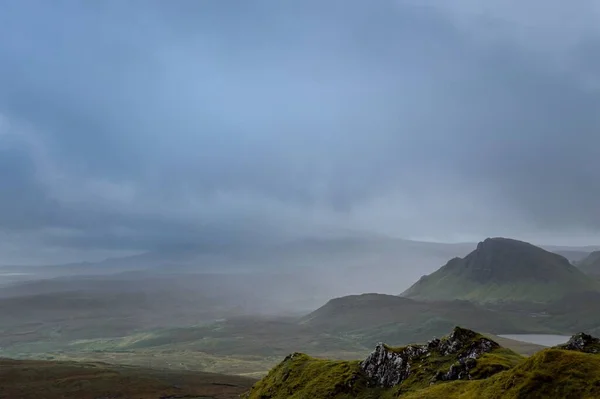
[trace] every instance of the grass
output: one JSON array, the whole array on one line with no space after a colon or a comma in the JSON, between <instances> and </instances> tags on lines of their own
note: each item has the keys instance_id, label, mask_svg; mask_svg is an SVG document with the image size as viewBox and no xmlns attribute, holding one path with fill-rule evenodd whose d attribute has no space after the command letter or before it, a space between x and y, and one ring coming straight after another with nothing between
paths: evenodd
<instances>
[{"instance_id":1,"label":"grass","mask_svg":"<svg viewBox=\"0 0 600 399\"><path fill-rule=\"evenodd\" d=\"M410 359L410 373L408 378L395 387L387 389L375 387L361 369L359 361L332 361L321 359L316 359L304 354L298 353L289 356L281 363L269 372L267 376L257 383L247 396L248 399L319 398L358 398L362 399L379 398L394 398L412 392L416 392L428 388L437 374L447 372L457 361L457 354L444 355L436 350L432 350L427 353ZM468 372L473 379L485 378L516 366L524 358L508 349L498 347L478 358L475 367ZM472 343L478 342L484 337L466 330L458 329L469 334L461 339L463 349L469 348ZM408 349L404 347L393 348L386 347L389 352L402 353ZM435 384L448 385L442 381Z\"/></svg>"},{"instance_id":2,"label":"grass","mask_svg":"<svg viewBox=\"0 0 600 399\"><path fill-rule=\"evenodd\" d=\"M367 387L367 381L360 371L359 361L332 361L312 358L304 354L295 353L287 358L270 372L267 376L257 383L247 395L246 399L293 399L316 398L347 398L356 397L362 392L371 391Z\"/></svg>"},{"instance_id":3,"label":"grass","mask_svg":"<svg viewBox=\"0 0 600 399\"><path fill-rule=\"evenodd\" d=\"M554 398L567 399L594 399L600 397L600 356L577 352L553 349L547 349L527 359L513 369L500 373L486 380L463 382L453 382L446 385L435 386L405 396L404 399L476 399L480 398L499 399L519 399L523 398L540 399Z\"/></svg>"},{"instance_id":4,"label":"grass","mask_svg":"<svg viewBox=\"0 0 600 399\"><path fill-rule=\"evenodd\" d=\"M440 317L430 317L428 313L418 316L426 319L420 324L410 325L414 319L409 311L403 313L401 307L392 309L410 323L395 322L371 326L363 330L357 329L339 332L327 330L321 326L299 325L290 320L234 319L209 325L182 328L158 329L117 338L80 339L68 342L45 341L25 342L3 347L4 356L23 359L99 361L117 364L176 370L190 370L262 377L292 351L303 352L315 357L343 360L359 359L367 356L378 341L383 341L401 345L410 342L423 342L435 335L441 336L456 324ZM523 354L530 354L541 348L534 345L492 337L504 346ZM447 309L456 315L463 314L467 317L473 308L470 304L436 304L441 309ZM361 312L355 312L353 323L362 324ZM365 315L372 309L377 312L377 300L372 307L364 308ZM485 314L474 311L473 318L483 318ZM326 314L318 317L325 319L329 313L328 309ZM393 297L403 302L409 300Z\"/></svg>"},{"instance_id":5,"label":"grass","mask_svg":"<svg viewBox=\"0 0 600 399\"><path fill-rule=\"evenodd\" d=\"M311 358L302 354L295 354L270 371L264 379L255 384L251 391L246 395L246 399L325 398L389 399L393 398L414 399L551 399L594 399L600 397L600 355L557 349L546 349L525 359L505 349L501 349L485 355L478 360L478 370L473 371L474 380L464 381L442 382L430 386L429 381L430 373L422 371L425 367L417 367L411 377L397 387L386 389L370 387L365 376L361 373L358 362L329 361ZM428 366L439 367L448 367L447 359L435 358L428 360Z\"/></svg>"},{"instance_id":6,"label":"grass","mask_svg":"<svg viewBox=\"0 0 600 399\"><path fill-rule=\"evenodd\" d=\"M38 353L23 355L19 359L38 360L48 360L86 362L104 362L117 365L132 366L164 370L179 371L192 371L218 373L259 378L263 376L274 366L281 361L282 357L236 356L217 356L201 352L193 351L147 350L143 351L121 352L77 352L55 353Z\"/></svg>"},{"instance_id":7,"label":"grass","mask_svg":"<svg viewBox=\"0 0 600 399\"><path fill-rule=\"evenodd\" d=\"M0 359L0 397L26 399L79 399L120 398L153 399L171 397L195 399L233 399L249 389L255 380L250 378L204 373L161 371L132 367L122 367L99 363L53 362Z\"/></svg>"},{"instance_id":8,"label":"grass","mask_svg":"<svg viewBox=\"0 0 600 399\"><path fill-rule=\"evenodd\" d=\"M455 359L435 356L427 359L419 359L415 361L415 371L405 382L394 388L386 389L369 386L369 382L360 369L358 361L330 361L322 359L315 359L303 354L295 354L271 370L269 374L255 385L245 398L250 399L267 399L335 398L339 399L352 398L366 399L403 397L412 392L419 392L429 386L431 378L437 370L446 370L454 363ZM514 366L515 362L521 360L517 355L511 354L506 358L501 354L485 355L479 359L477 368L473 370L475 378L483 378L489 375ZM442 386L446 386L451 383L438 383Z\"/></svg>"},{"instance_id":9,"label":"grass","mask_svg":"<svg viewBox=\"0 0 600 399\"><path fill-rule=\"evenodd\" d=\"M491 334L482 334L485 336L493 340L503 347L511 350L521 355L525 356L529 356L534 354L546 348L543 346L525 342L510 339L501 337Z\"/></svg>"},{"instance_id":10,"label":"grass","mask_svg":"<svg viewBox=\"0 0 600 399\"><path fill-rule=\"evenodd\" d=\"M10 353L11 357L18 357L24 359L58 360L69 361L95 361L123 365L128 365L158 369L200 371L246 376L260 378L266 375L270 369L278 364L285 356L280 354L268 356L258 354L254 355L238 354L227 355L210 353L195 349L193 342L186 344L173 344L161 347L149 347L141 349L122 349L121 343L135 342L140 337L152 336L152 334L136 334L135 337L126 337L116 343L112 340L94 340L76 341L75 345L70 349L59 351L22 353L16 352ZM363 358L369 353L370 349L352 350L348 348L344 350L338 349L329 351L324 349L317 351L312 351L310 355L322 358L349 360ZM528 355L543 349L541 346L506 339L489 335L485 335L519 354ZM40 345L33 345L31 349L35 349ZM291 348L299 348L292 345Z\"/></svg>"}]
</instances>

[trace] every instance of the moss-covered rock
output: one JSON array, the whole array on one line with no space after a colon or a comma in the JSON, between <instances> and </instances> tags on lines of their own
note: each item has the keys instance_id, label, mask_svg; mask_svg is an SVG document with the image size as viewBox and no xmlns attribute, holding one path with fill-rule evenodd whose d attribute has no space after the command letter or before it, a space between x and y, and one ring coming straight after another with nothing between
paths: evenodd
<instances>
[{"instance_id":1,"label":"moss-covered rock","mask_svg":"<svg viewBox=\"0 0 600 399\"><path fill-rule=\"evenodd\" d=\"M408 381L410 385L422 385L428 383L466 379L471 379L475 376L488 376L492 373L501 371L511 366L501 357L497 355L499 362L490 368L488 362L482 362L486 367L486 373L480 373L478 359L485 355L499 350L500 346L495 342L473 331L456 327L449 336L439 339L434 339L423 345L410 345L400 348L391 348L382 343L378 344L374 351L361 363L361 368L367 377L371 385L388 388L396 386ZM508 353L515 358L519 356L513 353Z\"/></svg>"},{"instance_id":2,"label":"moss-covered rock","mask_svg":"<svg viewBox=\"0 0 600 399\"><path fill-rule=\"evenodd\" d=\"M434 384L444 384L448 381L485 378L514 366L524 359L519 355L501 347L495 342L472 331L456 327L450 335L441 339L435 339L423 345L411 345L397 349L381 343L363 362L333 361L312 358L304 354L295 353L289 356L253 387L247 398L252 399L309 398L394 398L404 393L419 390Z\"/></svg>"},{"instance_id":3,"label":"moss-covered rock","mask_svg":"<svg viewBox=\"0 0 600 399\"><path fill-rule=\"evenodd\" d=\"M566 344L560 345L557 348L561 349L578 351L582 352L591 353L600 353L600 339L594 337L590 335L583 333L579 333L572 336Z\"/></svg>"},{"instance_id":4,"label":"moss-covered rock","mask_svg":"<svg viewBox=\"0 0 600 399\"><path fill-rule=\"evenodd\" d=\"M528 358L522 357L475 332L457 327L449 336L425 344L394 348L380 344L370 356L362 362L332 361L312 358L303 354L296 353L289 356L262 380L256 384L246 397L250 399L318 399L323 398L346 399L390 399L394 398L411 399L554 399L600 399L600 353L598 347L600 340L585 334L577 334L566 344L558 348L546 349Z\"/></svg>"}]
</instances>

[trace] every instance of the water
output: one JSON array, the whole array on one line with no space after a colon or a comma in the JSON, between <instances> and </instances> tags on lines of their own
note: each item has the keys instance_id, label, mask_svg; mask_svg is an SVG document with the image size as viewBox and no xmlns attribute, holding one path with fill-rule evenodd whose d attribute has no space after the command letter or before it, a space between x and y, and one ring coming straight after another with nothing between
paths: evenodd
<instances>
[{"instance_id":1,"label":"water","mask_svg":"<svg viewBox=\"0 0 600 399\"><path fill-rule=\"evenodd\" d=\"M547 347L554 346L566 343L570 338L570 336L561 335L545 334L507 334L498 336L505 338L519 341L524 342L531 343Z\"/></svg>"}]
</instances>

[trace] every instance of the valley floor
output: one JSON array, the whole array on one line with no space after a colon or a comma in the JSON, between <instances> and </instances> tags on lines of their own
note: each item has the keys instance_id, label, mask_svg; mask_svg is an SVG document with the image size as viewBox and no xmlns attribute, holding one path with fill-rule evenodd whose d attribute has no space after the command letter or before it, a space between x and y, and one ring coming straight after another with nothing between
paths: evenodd
<instances>
[{"instance_id":1,"label":"valley floor","mask_svg":"<svg viewBox=\"0 0 600 399\"><path fill-rule=\"evenodd\" d=\"M237 398L251 387L255 380L250 378L207 373L166 370L162 371L133 367L117 366L101 363L56 362L0 359L0 398L21 399L100 399L124 398L149 399L185 398L190 399L228 399Z\"/></svg>"}]
</instances>

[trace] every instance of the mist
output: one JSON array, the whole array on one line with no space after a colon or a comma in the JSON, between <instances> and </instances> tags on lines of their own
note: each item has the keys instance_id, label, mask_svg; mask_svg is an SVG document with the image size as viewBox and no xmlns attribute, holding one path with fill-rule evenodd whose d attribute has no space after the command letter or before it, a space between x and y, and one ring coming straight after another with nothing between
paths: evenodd
<instances>
[{"instance_id":1,"label":"mist","mask_svg":"<svg viewBox=\"0 0 600 399\"><path fill-rule=\"evenodd\" d=\"M598 112L598 10L591 1L572 5L534 1L524 4L492 1L484 7L466 0L449 5L443 2L384 1L373 4L358 0L288 4L261 1L229 7L215 1L166 3L105 1L101 5L8 1L0 5L0 34L12 40L0 42L0 222L2 263L39 265L101 259L161 250L195 247L224 249L301 239L376 235L386 237L448 242L476 242L488 236L509 236L548 245L597 245L600 223L598 208Z\"/></svg>"}]
</instances>

